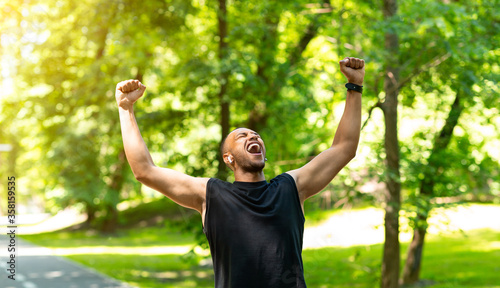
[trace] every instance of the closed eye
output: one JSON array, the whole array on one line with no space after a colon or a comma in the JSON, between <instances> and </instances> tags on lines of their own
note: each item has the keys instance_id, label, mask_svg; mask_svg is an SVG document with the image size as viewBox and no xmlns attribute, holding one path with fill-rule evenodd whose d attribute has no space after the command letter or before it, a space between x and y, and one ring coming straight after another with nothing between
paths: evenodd
<instances>
[{"instance_id":1,"label":"closed eye","mask_svg":"<svg viewBox=\"0 0 500 288\"><path fill-rule=\"evenodd\" d=\"M235 138L236 140L242 138L246 138L248 134L247 132L241 132L237 134ZM261 137L258 133L254 132L251 132L252 135L256 136L256 137L261 139Z\"/></svg>"}]
</instances>

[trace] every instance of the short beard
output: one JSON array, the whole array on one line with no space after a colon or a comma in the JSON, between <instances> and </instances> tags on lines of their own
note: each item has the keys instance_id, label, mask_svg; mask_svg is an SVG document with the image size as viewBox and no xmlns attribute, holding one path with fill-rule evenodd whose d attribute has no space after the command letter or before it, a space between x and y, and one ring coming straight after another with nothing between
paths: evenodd
<instances>
[{"instance_id":1,"label":"short beard","mask_svg":"<svg viewBox=\"0 0 500 288\"><path fill-rule=\"evenodd\" d=\"M239 165L241 169L247 172L254 173L258 173L262 172L265 166L265 161L252 161L244 156L238 157L241 155L235 154L233 156L235 160Z\"/></svg>"},{"instance_id":2,"label":"short beard","mask_svg":"<svg viewBox=\"0 0 500 288\"><path fill-rule=\"evenodd\" d=\"M264 161L256 163L254 162L250 162L250 161L242 164L241 167L244 171L252 173L258 173L262 172L265 166L265 162Z\"/></svg>"}]
</instances>

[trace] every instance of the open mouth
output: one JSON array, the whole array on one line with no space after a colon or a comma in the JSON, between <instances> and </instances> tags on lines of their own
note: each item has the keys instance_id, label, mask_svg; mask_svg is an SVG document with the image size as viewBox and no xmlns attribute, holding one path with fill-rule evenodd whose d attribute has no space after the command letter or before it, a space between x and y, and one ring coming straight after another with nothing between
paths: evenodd
<instances>
[{"instance_id":1,"label":"open mouth","mask_svg":"<svg viewBox=\"0 0 500 288\"><path fill-rule=\"evenodd\" d=\"M253 155L262 155L262 147L257 143L253 143L247 146L247 152L248 152Z\"/></svg>"}]
</instances>

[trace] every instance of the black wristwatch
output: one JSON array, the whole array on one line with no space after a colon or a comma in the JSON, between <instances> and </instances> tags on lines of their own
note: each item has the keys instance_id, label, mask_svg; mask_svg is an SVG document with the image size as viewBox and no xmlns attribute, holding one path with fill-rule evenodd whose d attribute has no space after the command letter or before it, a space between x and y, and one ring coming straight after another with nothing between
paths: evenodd
<instances>
[{"instance_id":1,"label":"black wristwatch","mask_svg":"<svg viewBox=\"0 0 500 288\"><path fill-rule=\"evenodd\" d=\"M345 86L348 90L351 90L356 91L362 93L363 89L362 86L357 85L352 83L346 83Z\"/></svg>"}]
</instances>

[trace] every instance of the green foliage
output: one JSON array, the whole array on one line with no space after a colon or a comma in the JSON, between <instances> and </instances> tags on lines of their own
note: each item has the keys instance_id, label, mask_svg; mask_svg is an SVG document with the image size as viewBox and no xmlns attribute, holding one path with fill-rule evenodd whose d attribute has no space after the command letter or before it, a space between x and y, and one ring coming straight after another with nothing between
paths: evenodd
<instances>
[{"instance_id":1,"label":"green foliage","mask_svg":"<svg viewBox=\"0 0 500 288\"><path fill-rule=\"evenodd\" d=\"M494 0L457 1L401 0L398 16L383 22L382 3L375 1L332 1L330 7L308 1L254 2L233 1L228 4L228 55L222 62L218 58L217 9L215 2L195 1L115 1L107 5L93 0L52 2L40 0L19 5L2 4L0 27L3 95L0 101L0 142L14 144L14 152L0 155L2 174L16 169L30 194L44 199L46 209L52 211L71 205L77 205L90 214L101 215L124 200L142 199L143 195L124 159L120 160L122 145L113 93L116 82L139 77L148 87L145 97L136 104L136 116L145 140L157 165L176 169L194 176L212 177L217 174L217 149L220 136L218 95L223 72L228 75L228 88L225 98L230 103L231 127L249 126L258 130L266 144L269 160L265 172L268 178L300 166L329 146L341 115L344 96L343 79L336 62L346 56L357 56L367 60L364 100L365 111L384 99L383 73L388 57L383 46L384 32L393 31L399 35L400 100L402 104L400 123L402 182L409 209L423 210L432 197L459 197L463 199L496 200L500 194L498 142L500 129L499 114L498 15ZM363 131L358 156L327 188L328 195L311 199L310 207L325 208L366 201L383 202L381 193L361 194L360 187L372 180L385 180L382 118L379 110L374 110ZM439 132L457 94L461 95L464 109L448 148L435 154L439 168L427 174L435 176L434 196L425 199L417 192L433 148L433 139ZM198 218L188 226L198 230Z\"/></svg>"},{"instance_id":2,"label":"green foliage","mask_svg":"<svg viewBox=\"0 0 500 288\"><path fill-rule=\"evenodd\" d=\"M434 197L459 196L463 199L489 199L483 195L497 195L497 187L490 184L498 182L498 155L493 156L490 148L482 148L489 140L498 144L497 139L488 137L499 133L491 133L489 129L498 130L497 117L498 107L498 88L492 83L498 83L498 47L494 43L497 38L498 21L490 21L499 18L495 8L495 1L418 1L401 1L398 16L386 22L379 21L367 24L380 30L392 29L399 35L400 91L400 100L403 105L399 127L401 154L402 183L408 206L419 206L418 202L427 202ZM435 146L435 142L447 116L454 98L457 93L464 108L453 134L450 145L446 148ZM421 196L418 191L421 183L426 176L435 183L433 196ZM366 142L378 156L383 155L377 142L370 139ZM373 168L368 168L375 176L383 174L378 167L380 162L376 161ZM470 146L477 149L475 153L464 145L472 138L481 139ZM373 90L381 92L382 86L376 75ZM373 43L372 50L383 51L382 41ZM377 96L383 100L384 93L380 92ZM376 61L384 62L382 54ZM371 129L370 125L378 125L370 122L366 128ZM436 166L429 168L429 161ZM371 122L377 122L381 118L376 118ZM427 203L428 209L433 206Z\"/></svg>"}]
</instances>

